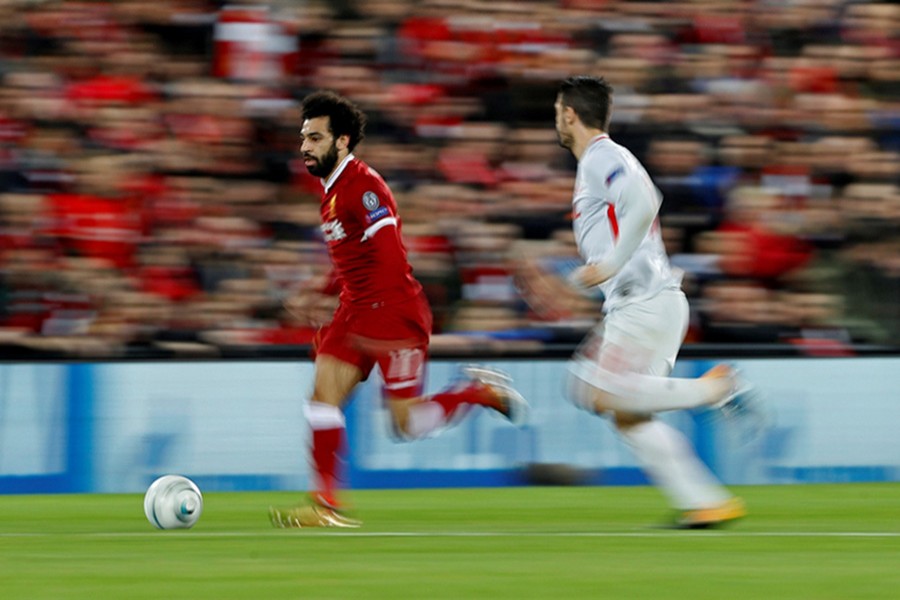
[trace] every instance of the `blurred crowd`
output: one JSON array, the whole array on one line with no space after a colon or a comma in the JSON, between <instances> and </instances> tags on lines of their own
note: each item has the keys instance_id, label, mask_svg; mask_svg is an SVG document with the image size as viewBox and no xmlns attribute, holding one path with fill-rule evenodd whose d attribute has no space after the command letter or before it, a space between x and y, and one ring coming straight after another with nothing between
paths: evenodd
<instances>
[{"instance_id":1,"label":"blurred crowd","mask_svg":"<svg viewBox=\"0 0 900 600\"><path fill-rule=\"evenodd\" d=\"M660 222L674 264L682 270L693 310L688 342L794 345L812 352L845 352L851 344L897 344L900 324L900 4L846 0L646 0L273 0L232 5L207 0L7 1L0 4L0 342L7 356L52 353L80 356L219 355L238 348L275 349L307 344L313 333L282 308L285 299L329 270L318 230L319 183L296 158L300 100L312 89L330 88L353 98L369 114L368 136L356 153L382 173L398 198L411 260L435 310L435 348L532 348L576 341L597 316L600 299L572 297L565 310L543 311L524 300L521 281L530 269L551 270L575 256L570 217L574 161L556 142L552 107L558 82L570 74L603 74L616 89L612 136L642 159L665 197Z\"/></svg>"}]
</instances>

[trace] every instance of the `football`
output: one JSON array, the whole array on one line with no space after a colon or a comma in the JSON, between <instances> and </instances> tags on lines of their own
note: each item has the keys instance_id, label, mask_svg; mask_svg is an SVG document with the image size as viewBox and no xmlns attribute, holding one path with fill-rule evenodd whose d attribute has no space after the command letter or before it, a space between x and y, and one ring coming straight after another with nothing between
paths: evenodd
<instances>
[{"instance_id":1,"label":"football","mask_svg":"<svg viewBox=\"0 0 900 600\"><path fill-rule=\"evenodd\" d=\"M203 506L203 500L201 492L194 482L183 476L170 474L159 477L149 487L144 498L144 512L151 524L160 529L180 529L191 528L200 518Z\"/></svg>"}]
</instances>

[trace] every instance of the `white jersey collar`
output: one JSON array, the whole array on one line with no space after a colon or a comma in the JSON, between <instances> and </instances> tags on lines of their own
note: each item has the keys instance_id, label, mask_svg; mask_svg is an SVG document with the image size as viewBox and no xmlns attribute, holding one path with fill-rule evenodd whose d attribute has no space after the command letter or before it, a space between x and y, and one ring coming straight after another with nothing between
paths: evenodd
<instances>
[{"instance_id":1,"label":"white jersey collar","mask_svg":"<svg viewBox=\"0 0 900 600\"><path fill-rule=\"evenodd\" d=\"M595 136L590 140L587 146L589 147L593 145L595 143L604 139L609 139L609 135L607 133L603 133L596 136Z\"/></svg>"},{"instance_id":2,"label":"white jersey collar","mask_svg":"<svg viewBox=\"0 0 900 600\"><path fill-rule=\"evenodd\" d=\"M334 184L345 168L348 163L355 158L354 153L349 153L341 162L329 177L321 180L326 194L329 190Z\"/></svg>"}]
</instances>

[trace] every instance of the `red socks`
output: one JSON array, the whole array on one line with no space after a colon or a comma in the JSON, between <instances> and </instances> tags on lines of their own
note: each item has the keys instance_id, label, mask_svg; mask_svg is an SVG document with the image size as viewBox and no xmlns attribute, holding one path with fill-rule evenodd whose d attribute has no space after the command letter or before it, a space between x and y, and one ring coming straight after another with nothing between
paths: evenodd
<instances>
[{"instance_id":1,"label":"red socks","mask_svg":"<svg viewBox=\"0 0 900 600\"><path fill-rule=\"evenodd\" d=\"M445 414L448 419L456 412L460 405L467 404L486 405L491 406L495 401L494 392L486 386L477 382L470 382L462 386L455 386L447 390L438 393L431 397L430 400L440 405L444 410Z\"/></svg>"},{"instance_id":2,"label":"red socks","mask_svg":"<svg viewBox=\"0 0 900 600\"><path fill-rule=\"evenodd\" d=\"M339 464L338 455L344 439L344 428L333 428L329 429L314 429L312 437L312 455L313 463L318 479L318 484L317 488L322 495L325 502L333 507L336 503L335 493L338 486L339 478L338 468Z\"/></svg>"},{"instance_id":3,"label":"red socks","mask_svg":"<svg viewBox=\"0 0 900 600\"><path fill-rule=\"evenodd\" d=\"M339 468L339 453L344 442L345 424L343 412L337 407L313 401L309 403L307 410L307 418L312 431L311 454L312 464L317 476L317 489L324 502L333 506L337 506L336 493L340 479Z\"/></svg>"}]
</instances>

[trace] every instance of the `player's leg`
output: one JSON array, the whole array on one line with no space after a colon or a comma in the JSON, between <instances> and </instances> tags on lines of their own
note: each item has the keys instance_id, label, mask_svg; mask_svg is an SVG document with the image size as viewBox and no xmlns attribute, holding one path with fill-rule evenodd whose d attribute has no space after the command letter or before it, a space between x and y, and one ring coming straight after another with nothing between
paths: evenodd
<instances>
[{"instance_id":1,"label":"player's leg","mask_svg":"<svg viewBox=\"0 0 900 600\"><path fill-rule=\"evenodd\" d=\"M376 357L384 379L384 395L391 414L394 431L400 439L420 439L458 421L472 406L481 406L501 413L512 419L522 418L525 401L512 389L509 378L487 368L467 367L463 369L463 378L436 394L427 397L423 396L428 349L432 319L431 312L424 294L420 295L367 322L358 342Z\"/></svg>"},{"instance_id":2,"label":"player's leg","mask_svg":"<svg viewBox=\"0 0 900 600\"><path fill-rule=\"evenodd\" d=\"M632 374L606 367L610 363L592 364L576 358L569 364L570 390L581 397L579 403L594 407L595 412L611 410L638 410L649 413L703 407L718 407L739 393L740 385L734 370L718 369L698 378L664 378L648 375ZM623 349L610 346L608 355L622 353Z\"/></svg>"},{"instance_id":3,"label":"player's leg","mask_svg":"<svg viewBox=\"0 0 900 600\"><path fill-rule=\"evenodd\" d=\"M681 432L660 420L655 420L648 416L617 412L615 416L616 427L635 455L651 482L663 492L670 504L680 514L675 524L687 527L697 527L712 526L744 516L746 512L741 501L725 489L709 469L697 456L687 439Z\"/></svg>"},{"instance_id":4,"label":"player's leg","mask_svg":"<svg viewBox=\"0 0 900 600\"><path fill-rule=\"evenodd\" d=\"M707 516L716 516L717 523L743 515L742 504L727 491L697 456L684 435L664 422L654 419L641 402L633 402L634 408L614 411L617 429L630 447L650 480L663 491L671 504L686 518L703 510ZM673 366L685 332L688 316L687 304L680 292L635 312L615 315L611 323L613 334L605 337L600 329L583 351L598 357L606 357L608 368L623 375L665 381ZM585 407L599 413L609 409L608 398L600 393L591 397L595 402ZM629 349L623 355L617 351L622 347ZM741 508L727 513L726 507ZM616 398L617 403L628 400Z\"/></svg>"},{"instance_id":5,"label":"player's leg","mask_svg":"<svg viewBox=\"0 0 900 600\"><path fill-rule=\"evenodd\" d=\"M356 365L327 354L319 354L315 361L315 372L314 389L306 410L307 420L311 429L311 447L312 465L315 471L317 501L333 508L339 508L337 493L339 485L338 456L345 439L345 420L343 406L351 391L364 377L363 371Z\"/></svg>"},{"instance_id":6,"label":"player's leg","mask_svg":"<svg viewBox=\"0 0 900 600\"><path fill-rule=\"evenodd\" d=\"M426 353L426 347L422 347L391 353L378 361L385 379L385 395L395 432L400 439L411 440L423 438L459 421L474 405L498 412L516 423L522 422L527 411L527 405L522 397L512 387L509 378L494 370L484 367L468 366L463 368L464 377L436 394L429 396L423 396Z\"/></svg>"},{"instance_id":7,"label":"player's leg","mask_svg":"<svg viewBox=\"0 0 900 600\"><path fill-rule=\"evenodd\" d=\"M319 351L315 360L314 390L305 411L311 431L310 454L315 486L308 501L289 508L270 507L270 520L274 526L285 528L328 527L359 527L362 523L345 515L338 497L339 481L339 453L345 441L345 422L343 407L354 386L361 381L367 371L356 364Z\"/></svg>"},{"instance_id":8,"label":"player's leg","mask_svg":"<svg viewBox=\"0 0 900 600\"><path fill-rule=\"evenodd\" d=\"M656 332L668 332L668 345L676 344L676 355L687 326L687 303L682 293L672 291L662 293L650 300L623 307L608 315L586 340L569 364L568 385L569 394L576 403L589 410L599 413L611 410L635 413L650 413L715 405L731 395L738 384L736 375L728 369L714 369L706 376L698 378L673 378L651 374L642 366L650 363L653 356L661 351Z\"/></svg>"}]
</instances>

